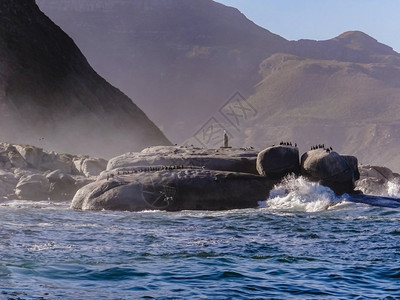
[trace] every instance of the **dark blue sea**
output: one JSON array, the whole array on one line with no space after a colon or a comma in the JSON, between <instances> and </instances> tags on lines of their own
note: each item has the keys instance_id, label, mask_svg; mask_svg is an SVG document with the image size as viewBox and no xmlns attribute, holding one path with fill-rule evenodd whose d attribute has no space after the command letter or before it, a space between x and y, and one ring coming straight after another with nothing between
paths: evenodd
<instances>
[{"instance_id":1,"label":"dark blue sea","mask_svg":"<svg viewBox=\"0 0 400 300\"><path fill-rule=\"evenodd\" d=\"M277 187L267 201L262 201L257 209L235 210L220 212L198 211L167 212L151 211L140 212L78 211L70 209L67 202L0 201L0 299L400 299L400 209L377 207L347 201L345 196L337 198L326 188L300 180L288 185Z\"/></svg>"}]
</instances>

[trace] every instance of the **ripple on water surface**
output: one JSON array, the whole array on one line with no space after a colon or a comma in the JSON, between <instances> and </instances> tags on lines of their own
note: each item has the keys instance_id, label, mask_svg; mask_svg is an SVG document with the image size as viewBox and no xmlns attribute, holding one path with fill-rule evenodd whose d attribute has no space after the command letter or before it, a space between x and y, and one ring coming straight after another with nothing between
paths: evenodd
<instances>
[{"instance_id":1,"label":"ripple on water surface","mask_svg":"<svg viewBox=\"0 0 400 300\"><path fill-rule=\"evenodd\" d=\"M0 204L2 216L0 223L1 252L0 273L0 298L13 299L125 299L152 297L162 299L212 298L216 299L241 298L313 299L330 298L375 298L397 297L400 292L397 284L400 272L399 210L369 207L364 205L334 201L335 205L322 206L318 209L309 211L306 205L293 207L264 205L258 209L236 210L223 212L187 211L170 213L149 211L139 213L99 211L76 211L68 209L68 203L34 202L14 201ZM292 201L293 195L276 194L283 201Z\"/></svg>"}]
</instances>

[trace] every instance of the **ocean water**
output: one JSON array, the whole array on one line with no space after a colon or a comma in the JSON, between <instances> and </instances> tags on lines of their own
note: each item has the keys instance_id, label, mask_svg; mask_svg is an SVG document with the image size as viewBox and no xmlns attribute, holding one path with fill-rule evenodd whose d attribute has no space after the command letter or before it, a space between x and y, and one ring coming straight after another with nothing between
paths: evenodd
<instances>
[{"instance_id":1,"label":"ocean water","mask_svg":"<svg viewBox=\"0 0 400 300\"><path fill-rule=\"evenodd\" d=\"M0 203L0 299L400 299L400 210L349 202L346 196L338 198L330 190L302 179L292 178L276 187L267 201L262 201L257 209L235 210L220 212L198 211L167 212L153 211L139 212L79 211L71 210L67 202L54 203L47 201L4 201ZM397 190L391 185L391 193Z\"/></svg>"}]
</instances>

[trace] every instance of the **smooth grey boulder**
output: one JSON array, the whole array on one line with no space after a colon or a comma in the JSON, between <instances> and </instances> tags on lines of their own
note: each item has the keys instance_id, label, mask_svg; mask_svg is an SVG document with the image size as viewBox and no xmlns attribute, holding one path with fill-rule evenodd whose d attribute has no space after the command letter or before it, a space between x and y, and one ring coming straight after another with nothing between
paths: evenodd
<instances>
[{"instance_id":1,"label":"smooth grey boulder","mask_svg":"<svg viewBox=\"0 0 400 300\"><path fill-rule=\"evenodd\" d=\"M350 167L352 167L354 175L354 180L356 181L360 179L360 175L359 168L358 160L355 156L345 155L341 155L342 158L346 160Z\"/></svg>"},{"instance_id":2,"label":"smooth grey boulder","mask_svg":"<svg viewBox=\"0 0 400 300\"><path fill-rule=\"evenodd\" d=\"M31 175L25 175L21 177L15 189L15 194L19 199L28 200L47 200L49 196L49 192L50 184L47 178L40 174L33 174Z\"/></svg>"},{"instance_id":3,"label":"smooth grey boulder","mask_svg":"<svg viewBox=\"0 0 400 300\"><path fill-rule=\"evenodd\" d=\"M258 202L267 199L270 190L275 182L271 181L264 177L251 174L199 169L187 169L165 170L150 172L140 172L124 175L108 174L109 180L101 179L82 188L76 193L71 204L71 208L88 210L102 210L100 209L129 211L152 210L166 210L170 211L187 210L221 210L258 207Z\"/></svg>"},{"instance_id":4,"label":"smooth grey boulder","mask_svg":"<svg viewBox=\"0 0 400 300\"><path fill-rule=\"evenodd\" d=\"M12 166L18 168L27 168L28 166L28 164L23 157L17 150L14 146L10 145L9 145L6 150L7 152L8 158Z\"/></svg>"},{"instance_id":5,"label":"smooth grey boulder","mask_svg":"<svg viewBox=\"0 0 400 300\"><path fill-rule=\"evenodd\" d=\"M87 177L96 176L98 176L102 171L106 170L108 161L104 159L99 158L95 158L81 157L83 158L74 159L73 161L75 168L79 174L82 174Z\"/></svg>"},{"instance_id":6,"label":"smooth grey boulder","mask_svg":"<svg viewBox=\"0 0 400 300\"><path fill-rule=\"evenodd\" d=\"M392 172L389 168L377 166L363 165L359 166L360 175L360 179L356 183L356 188L366 194L371 194L381 196L399 196L400 175Z\"/></svg>"},{"instance_id":7,"label":"smooth grey boulder","mask_svg":"<svg viewBox=\"0 0 400 300\"><path fill-rule=\"evenodd\" d=\"M72 199L72 198L78 189L75 184L75 180L71 175L65 174L60 170L55 170L46 175L46 177L50 184L49 189L49 195L52 200L61 200Z\"/></svg>"},{"instance_id":8,"label":"smooth grey boulder","mask_svg":"<svg viewBox=\"0 0 400 300\"><path fill-rule=\"evenodd\" d=\"M15 194L15 186L17 185L18 181L15 177L13 173L9 171L3 170L0 169L0 197L2 198L6 198Z\"/></svg>"},{"instance_id":9,"label":"smooth grey boulder","mask_svg":"<svg viewBox=\"0 0 400 300\"><path fill-rule=\"evenodd\" d=\"M358 161L349 158L348 156L344 157L335 152L328 152L323 149L316 149L304 153L301 158L301 174L312 180L317 181L324 185L329 187L337 194L350 193L354 191L356 174L354 170L358 168L351 163Z\"/></svg>"},{"instance_id":10,"label":"smooth grey boulder","mask_svg":"<svg viewBox=\"0 0 400 300\"><path fill-rule=\"evenodd\" d=\"M147 148L140 152L132 152L110 159L107 166L107 171L120 168L128 168L140 166L152 166L156 165L173 166L190 166L205 167L206 169L258 174L256 167L257 153L255 150L242 148L230 148L208 149L189 146L157 146Z\"/></svg>"},{"instance_id":11,"label":"smooth grey boulder","mask_svg":"<svg viewBox=\"0 0 400 300\"><path fill-rule=\"evenodd\" d=\"M299 152L297 147L282 145L277 146L272 146L267 148L259 153L257 157L256 167L259 174L266 177L270 179L280 179L288 174L293 173L297 174L300 169L299 156Z\"/></svg>"},{"instance_id":12,"label":"smooth grey boulder","mask_svg":"<svg viewBox=\"0 0 400 300\"><path fill-rule=\"evenodd\" d=\"M16 150L18 151L27 163L29 167L37 169L39 169L41 165L43 153L43 149L29 145L15 145Z\"/></svg>"},{"instance_id":13,"label":"smooth grey boulder","mask_svg":"<svg viewBox=\"0 0 400 300\"><path fill-rule=\"evenodd\" d=\"M73 162L72 163L73 155L54 153L56 152L51 152L49 153L43 153L41 167L41 169L46 170L54 171L55 170L60 170L64 173L69 174L72 172L72 168Z\"/></svg>"},{"instance_id":14,"label":"smooth grey boulder","mask_svg":"<svg viewBox=\"0 0 400 300\"><path fill-rule=\"evenodd\" d=\"M13 167L8 156L8 153L3 151L1 151L0 154L0 168L4 170L9 170Z\"/></svg>"}]
</instances>

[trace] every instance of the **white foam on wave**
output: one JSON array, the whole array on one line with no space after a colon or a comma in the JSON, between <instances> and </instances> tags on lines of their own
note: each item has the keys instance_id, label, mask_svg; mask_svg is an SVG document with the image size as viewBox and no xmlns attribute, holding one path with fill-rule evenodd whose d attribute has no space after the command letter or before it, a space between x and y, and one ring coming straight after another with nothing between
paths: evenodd
<instances>
[{"instance_id":1,"label":"white foam on wave","mask_svg":"<svg viewBox=\"0 0 400 300\"><path fill-rule=\"evenodd\" d=\"M35 200L18 200L12 199L10 200L6 199L2 199L0 202L0 207L22 208L26 208L45 209L52 209L55 207L64 207L68 206L69 208L69 203L65 201L57 201L41 200L43 201Z\"/></svg>"},{"instance_id":2,"label":"white foam on wave","mask_svg":"<svg viewBox=\"0 0 400 300\"><path fill-rule=\"evenodd\" d=\"M373 178L368 178L360 180L356 184L356 189L361 190L365 194L377 196L396 198L399 199L400 197L400 178L395 178L387 181L381 182L382 180L377 179Z\"/></svg>"},{"instance_id":3,"label":"white foam on wave","mask_svg":"<svg viewBox=\"0 0 400 300\"><path fill-rule=\"evenodd\" d=\"M344 200L336 196L334 192L330 189L317 183L308 181L305 177L297 177L293 175L290 175L281 181L283 182L276 185L270 193L269 200L260 202L260 206L263 207L274 210L286 210L297 211L314 212L326 210Z\"/></svg>"},{"instance_id":4,"label":"white foam on wave","mask_svg":"<svg viewBox=\"0 0 400 300\"><path fill-rule=\"evenodd\" d=\"M400 183L397 177L396 179L392 181L388 181L387 184L387 196L396 198L400 198Z\"/></svg>"}]
</instances>

